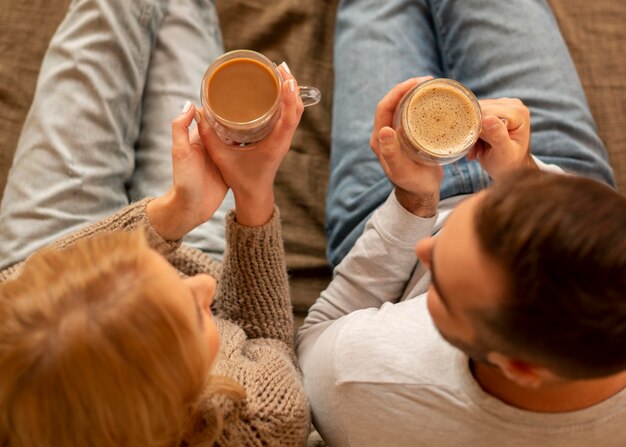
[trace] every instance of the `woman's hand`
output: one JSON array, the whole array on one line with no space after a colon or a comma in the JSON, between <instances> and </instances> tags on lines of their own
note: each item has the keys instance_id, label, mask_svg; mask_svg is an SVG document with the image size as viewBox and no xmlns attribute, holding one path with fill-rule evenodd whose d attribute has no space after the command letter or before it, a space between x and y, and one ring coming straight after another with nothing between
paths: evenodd
<instances>
[{"instance_id":1,"label":"woman's hand","mask_svg":"<svg viewBox=\"0 0 626 447\"><path fill-rule=\"evenodd\" d=\"M178 240L194 228L210 219L222 202L228 189L218 169L209 156L196 128L190 132L189 127L197 113L196 107L187 101L182 112L172 121L172 150L173 184L167 193L149 203L147 207L148 218L156 231L167 240Z\"/></svg>"},{"instance_id":2,"label":"woman's hand","mask_svg":"<svg viewBox=\"0 0 626 447\"><path fill-rule=\"evenodd\" d=\"M396 197L402 206L414 214L421 217L432 217L438 209L440 186L444 172L440 166L429 166L412 161L402 152L396 133L392 128L393 115L396 107L405 93L415 86L432 78L432 77L411 78L396 86L379 102L376 112L373 131L370 141L371 148L378 158L386 174L395 186Z\"/></svg>"},{"instance_id":3,"label":"woman's hand","mask_svg":"<svg viewBox=\"0 0 626 447\"><path fill-rule=\"evenodd\" d=\"M293 76L281 66L279 68L284 81L282 85L283 102L281 116L270 133L264 139L245 150L236 150L221 141L204 117L199 124L199 133L212 159L218 167L225 182L233 191L235 199L237 220L240 224L248 226L258 226L267 223L273 214L274 206L274 180L279 166L290 147L293 135L300 121L304 106L298 94L298 86Z\"/></svg>"},{"instance_id":4,"label":"woman's hand","mask_svg":"<svg viewBox=\"0 0 626 447\"><path fill-rule=\"evenodd\" d=\"M496 181L506 175L512 170L524 167L537 168L530 151L530 112L519 99L502 98L500 99L488 99L479 101L483 117L480 139L466 157L470 160L477 158L485 171Z\"/></svg>"}]
</instances>

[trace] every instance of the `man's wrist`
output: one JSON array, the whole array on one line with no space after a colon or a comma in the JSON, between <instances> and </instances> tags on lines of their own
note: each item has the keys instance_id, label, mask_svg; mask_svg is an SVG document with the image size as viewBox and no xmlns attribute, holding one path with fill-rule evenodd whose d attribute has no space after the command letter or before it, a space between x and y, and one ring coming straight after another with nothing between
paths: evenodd
<instances>
[{"instance_id":1,"label":"man's wrist","mask_svg":"<svg viewBox=\"0 0 626 447\"><path fill-rule=\"evenodd\" d=\"M491 178L496 182L497 182L509 175L513 171L521 169L538 170L540 169L535 160L533 156L529 153L526 157L508 166L499 167L497 171L492 174L488 172Z\"/></svg>"},{"instance_id":2,"label":"man's wrist","mask_svg":"<svg viewBox=\"0 0 626 447\"><path fill-rule=\"evenodd\" d=\"M417 194L409 192L401 188L397 187L395 189L396 200L407 210L418 217L428 218L433 216L437 213L439 201L439 193L437 192L421 194Z\"/></svg>"},{"instance_id":3,"label":"man's wrist","mask_svg":"<svg viewBox=\"0 0 626 447\"><path fill-rule=\"evenodd\" d=\"M535 158L529 152L526 162L526 168L528 169L535 170L539 170L539 167L535 160Z\"/></svg>"}]
</instances>

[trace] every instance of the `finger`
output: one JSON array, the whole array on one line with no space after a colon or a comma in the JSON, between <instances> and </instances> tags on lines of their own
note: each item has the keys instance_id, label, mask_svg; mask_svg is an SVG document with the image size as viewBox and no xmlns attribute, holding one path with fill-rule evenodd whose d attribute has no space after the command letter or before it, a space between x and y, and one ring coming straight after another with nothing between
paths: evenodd
<instances>
[{"instance_id":1,"label":"finger","mask_svg":"<svg viewBox=\"0 0 626 447\"><path fill-rule=\"evenodd\" d=\"M475 144L466 155L467 160L470 161L474 160L476 158L477 154L477 149Z\"/></svg>"},{"instance_id":2,"label":"finger","mask_svg":"<svg viewBox=\"0 0 626 447\"><path fill-rule=\"evenodd\" d=\"M510 143L511 140L506 125L500 120L498 116L489 115L482 118L482 131L480 137L481 139L492 146L498 148Z\"/></svg>"},{"instance_id":3,"label":"finger","mask_svg":"<svg viewBox=\"0 0 626 447\"><path fill-rule=\"evenodd\" d=\"M280 118L276 125L268 137L274 140L275 144L289 144L292 137L300 121L304 108L302 101L298 93L298 86L295 79L291 78L283 82L282 88L283 90L283 104Z\"/></svg>"},{"instance_id":4,"label":"finger","mask_svg":"<svg viewBox=\"0 0 626 447\"><path fill-rule=\"evenodd\" d=\"M280 72L284 80L288 80L289 79L294 78L291 71L285 60L277 67Z\"/></svg>"},{"instance_id":5,"label":"finger","mask_svg":"<svg viewBox=\"0 0 626 447\"><path fill-rule=\"evenodd\" d=\"M215 142L219 139L217 135L206 117L203 110L201 108L194 118L197 124L197 131L199 136L205 147L210 148L214 146Z\"/></svg>"},{"instance_id":6,"label":"finger","mask_svg":"<svg viewBox=\"0 0 626 447\"><path fill-rule=\"evenodd\" d=\"M530 116L527 108L519 99L511 98L501 98L497 99L488 99L479 101L483 116L492 115L496 116L505 122L507 129L511 131L518 129L526 123L529 122Z\"/></svg>"},{"instance_id":7,"label":"finger","mask_svg":"<svg viewBox=\"0 0 626 447\"><path fill-rule=\"evenodd\" d=\"M288 83L287 85L289 88L289 93L295 93L296 102L295 100L296 107L293 111L299 120L299 115L301 115L304 109L304 105L299 95L299 88L298 83L286 62L287 61L283 61L278 67L279 70L283 79L287 81L292 80L296 84L293 84L294 89L292 91L292 83ZM289 103L289 107L291 104L291 98L285 91L285 101Z\"/></svg>"},{"instance_id":8,"label":"finger","mask_svg":"<svg viewBox=\"0 0 626 447\"><path fill-rule=\"evenodd\" d=\"M200 147L200 148L204 146L202 141L199 135L198 128L198 126L194 126L189 132L189 141L192 147ZM200 111L196 111L197 114Z\"/></svg>"},{"instance_id":9,"label":"finger","mask_svg":"<svg viewBox=\"0 0 626 447\"><path fill-rule=\"evenodd\" d=\"M373 146L377 143L374 140L378 139L378 134L381 128L385 126L391 126L394 112L397 105L405 94L412 88L421 83L433 78L431 76L423 77L411 78L397 85L388 92L380 101L377 106L374 121L371 145Z\"/></svg>"},{"instance_id":10,"label":"finger","mask_svg":"<svg viewBox=\"0 0 626 447\"><path fill-rule=\"evenodd\" d=\"M173 119L171 127L172 131L172 154L184 156L190 148L189 131L189 127L194 117L196 110L195 106L187 100L181 112L177 117Z\"/></svg>"},{"instance_id":11,"label":"finger","mask_svg":"<svg viewBox=\"0 0 626 447\"><path fill-rule=\"evenodd\" d=\"M466 155L466 158L471 161L479 158L481 153L483 152L485 143L481 140L479 139L470 150Z\"/></svg>"},{"instance_id":12,"label":"finger","mask_svg":"<svg viewBox=\"0 0 626 447\"><path fill-rule=\"evenodd\" d=\"M371 138L376 140L376 144L371 146L372 150L376 156L385 174L389 178L391 178L391 173L390 175L389 167L384 157L380 151L381 144L381 140L380 133L383 132L383 139L387 138L385 133L388 128L383 128L375 138L374 136Z\"/></svg>"},{"instance_id":13,"label":"finger","mask_svg":"<svg viewBox=\"0 0 626 447\"><path fill-rule=\"evenodd\" d=\"M293 126L297 126L304 110L304 105L301 97L298 83L296 79L293 77L283 84L284 101L283 109L291 120L289 124Z\"/></svg>"},{"instance_id":14,"label":"finger","mask_svg":"<svg viewBox=\"0 0 626 447\"><path fill-rule=\"evenodd\" d=\"M407 162L406 156L401 151L399 141L398 141L396 132L390 127L383 127L380 131L378 137L380 158L384 161L388 174L392 180L405 169Z\"/></svg>"}]
</instances>

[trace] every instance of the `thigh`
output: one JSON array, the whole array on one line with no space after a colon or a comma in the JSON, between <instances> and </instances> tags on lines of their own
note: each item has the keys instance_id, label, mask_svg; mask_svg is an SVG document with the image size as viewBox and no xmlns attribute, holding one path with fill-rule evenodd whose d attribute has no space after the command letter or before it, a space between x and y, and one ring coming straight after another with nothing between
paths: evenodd
<instances>
[{"instance_id":1,"label":"thigh","mask_svg":"<svg viewBox=\"0 0 626 447\"><path fill-rule=\"evenodd\" d=\"M133 1L121 0L75 0L51 41L42 65L32 105L23 127L0 209L0 250L1 268L23 259L39 247L86 224L106 216L129 202L125 186L132 172L134 161L133 148L139 129L138 118L146 71L155 34L163 14L161 4L152 0Z\"/></svg>"},{"instance_id":2,"label":"thigh","mask_svg":"<svg viewBox=\"0 0 626 447\"><path fill-rule=\"evenodd\" d=\"M394 85L411 77L428 75L441 76L442 71L438 44L429 6L425 0L342 0L339 6L336 27L334 54L335 77L330 178L327 202L327 215L328 257L331 264L336 265L351 247L356 239L362 232L364 223L375 208L385 200L392 188L369 146L376 104Z\"/></svg>"},{"instance_id":3,"label":"thigh","mask_svg":"<svg viewBox=\"0 0 626 447\"><path fill-rule=\"evenodd\" d=\"M141 130L135 152L135 170L129 186L131 200L138 200L146 196L160 195L168 189L172 182L171 169L171 121L178 113L187 99L200 108L200 89L202 76L211 61L224 52L215 4L210 0L170 0L167 14L158 33L156 45L149 68L144 96ZM222 207L208 223L195 230L186 238L186 242L206 251L220 253L224 250L223 222L225 212L232 206L232 195L228 195Z\"/></svg>"},{"instance_id":4,"label":"thigh","mask_svg":"<svg viewBox=\"0 0 626 447\"><path fill-rule=\"evenodd\" d=\"M514 97L521 98L531 111L532 145L533 153L545 162L558 164L566 170L593 177L612 184L613 180L604 147L598 135L573 63L550 8L545 0L520 0L512 1L490 0L432 0L433 18L442 50L442 62L446 75L465 83L481 98Z\"/></svg>"}]
</instances>

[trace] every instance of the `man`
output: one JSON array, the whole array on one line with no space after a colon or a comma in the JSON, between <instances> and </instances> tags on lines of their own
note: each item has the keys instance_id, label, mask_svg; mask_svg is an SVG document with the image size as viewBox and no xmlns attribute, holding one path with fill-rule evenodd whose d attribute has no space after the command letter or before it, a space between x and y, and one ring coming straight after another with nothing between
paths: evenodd
<instances>
[{"instance_id":1,"label":"man","mask_svg":"<svg viewBox=\"0 0 626 447\"><path fill-rule=\"evenodd\" d=\"M412 76L427 75L455 79L470 88L478 98L519 97L530 110L533 130L531 145L534 155L543 162L556 165L565 170L613 184L611 171L603 145L598 135L573 63L554 17L546 0L521 0L513 1L491 0L341 0L338 8L334 46L334 85L332 141L329 184L326 210L327 256L332 267L336 266L355 243L371 213L387 199L393 187L367 147L377 102L395 85ZM487 174L475 161L463 159L445 167L440 194L442 200L484 189L491 182Z\"/></svg>"},{"instance_id":2,"label":"man","mask_svg":"<svg viewBox=\"0 0 626 447\"><path fill-rule=\"evenodd\" d=\"M395 132L390 127L393 110L404 93L421 80L410 80L395 87L378 105L371 145L395 190L370 219L356 245L335 270L333 281L312 307L298 335L298 354L317 429L330 446L500 446L624 446L626 401L626 199L607 186L590 179L545 171L554 170L529 154L530 123L528 111L516 100L483 101L483 140L469 158L477 157L486 173L496 182L492 189L439 202L442 169L410 162L400 150ZM449 213L445 227L435 238L431 237Z\"/></svg>"}]
</instances>

